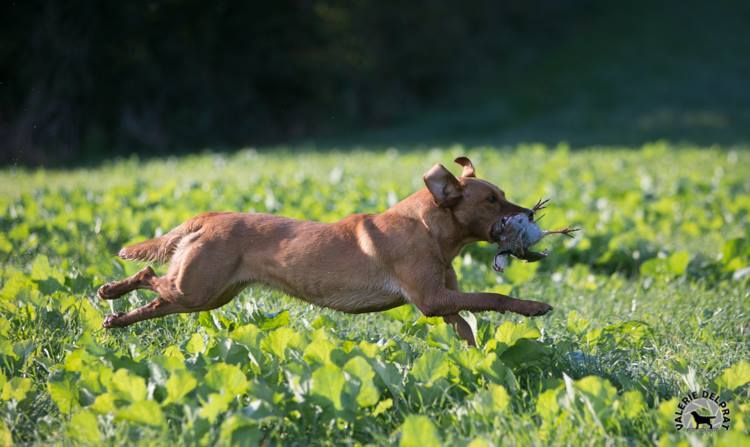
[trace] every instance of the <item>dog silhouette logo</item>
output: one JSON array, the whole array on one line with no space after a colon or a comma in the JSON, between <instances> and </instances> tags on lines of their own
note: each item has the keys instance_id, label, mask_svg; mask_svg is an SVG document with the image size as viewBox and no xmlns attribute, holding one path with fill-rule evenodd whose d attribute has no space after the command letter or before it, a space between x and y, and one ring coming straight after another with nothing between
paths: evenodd
<instances>
[{"instance_id":1,"label":"dog silhouette logo","mask_svg":"<svg viewBox=\"0 0 750 447\"><path fill-rule=\"evenodd\" d=\"M699 393L695 391L689 393L680 400L677 410L674 414L677 416L674 420L676 430L697 431L713 431L723 429L728 430L730 421L729 413L730 411L726 401L722 400L718 394L709 390L705 390Z\"/></svg>"}]
</instances>

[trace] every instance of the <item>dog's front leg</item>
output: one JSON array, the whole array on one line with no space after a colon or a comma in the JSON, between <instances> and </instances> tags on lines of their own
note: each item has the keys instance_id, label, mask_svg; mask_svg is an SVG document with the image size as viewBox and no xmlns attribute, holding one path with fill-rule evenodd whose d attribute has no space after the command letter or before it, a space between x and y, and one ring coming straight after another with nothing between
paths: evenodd
<instances>
[{"instance_id":1,"label":"dog's front leg","mask_svg":"<svg viewBox=\"0 0 750 447\"><path fill-rule=\"evenodd\" d=\"M443 316L443 320L452 326L458 335L465 340L471 346L476 346L475 336L470 326L466 320L457 313ZM452 266L446 269L445 282L446 287L457 292L460 291L455 271Z\"/></svg>"},{"instance_id":2,"label":"dog's front leg","mask_svg":"<svg viewBox=\"0 0 750 447\"><path fill-rule=\"evenodd\" d=\"M541 316L552 310L551 306L545 303L529 300L523 300L496 293L466 293L458 292L444 288L438 288L424 294L419 294L412 298L415 305L427 316L446 316L455 314L462 310L477 312L483 311L512 312L527 316Z\"/></svg>"},{"instance_id":3,"label":"dog's front leg","mask_svg":"<svg viewBox=\"0 0 750 447\"><path fill-rule=\"evenodd\" d=\"M535 301L518 299L495 293L466 293L449 289L445 282L445 267L435 264L423 264L411 264L411 270L403 270L411 274L399 276L400 283L408 298L425 316L451 316L463 310L476 312L483 311L512 312L527 316L535 316L544 315L553 308L545 303Z\"/></svg>"}]
</instances>

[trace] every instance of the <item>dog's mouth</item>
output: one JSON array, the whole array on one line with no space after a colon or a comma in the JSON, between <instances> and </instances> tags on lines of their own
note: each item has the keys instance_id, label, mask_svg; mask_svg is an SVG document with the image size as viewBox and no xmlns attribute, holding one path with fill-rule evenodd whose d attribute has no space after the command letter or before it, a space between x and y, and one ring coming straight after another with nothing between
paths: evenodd
<instances>
[{"instance_id":1,"label":"dog's mouth","mask_svg":"<svg viewBox=\"0 0 750 447\"><path fill-rule=\"evenodd\" d=\"M493 265L493 269L498 272L503 272L509 261L509 256L513 256L530 262L537 261L546 257L548 253L546 251L538 252L531 251L530 248L544 237L545 233L535 222L532 222L526 214L521 213L509 217L505 217L501 219L494 225L491 233L493 237L493 241L498 244L498 250L494 258Z\"/></svg>"},{"instance_id":2,"label":"dog's mouth","mask_svg":"<svg viewBox=\"0 0 750 447\"><path fill-rule=\"evenodd\" d=\"M492 241L498 244L498 249L493 262L493 269L498 272L503 272L509 261L509 255L530 262L538 261L549 255L547 250L537 252L529 249L548 234L561 234L572 237L571 233L579 229L569 227L559 230L542 230L536 221L532 221L526 213L520 213L515 215L503 217L494 224L490 233ZM531 210L535 212L545 207L547 200L537 203Z\"/></svg>"}]
</instances>

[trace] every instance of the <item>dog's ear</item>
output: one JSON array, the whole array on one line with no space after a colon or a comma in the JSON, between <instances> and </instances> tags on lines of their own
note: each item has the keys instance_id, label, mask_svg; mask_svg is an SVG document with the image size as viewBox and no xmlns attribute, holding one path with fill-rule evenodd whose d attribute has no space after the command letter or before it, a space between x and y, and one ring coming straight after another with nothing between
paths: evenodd
<instances>
[{"instance_id":1,"label":"dog's ear","mask_svg":"<svg viewBox=\"0 0 750 447\"><path fill-rule=\"evenodd\" d=\"M451 207L458 203L462 197L463 193L462 188L457 178L441 164L436 164L423 176L423 180L438 206L444 208Z\"/></svg>"},{"instance_id":2,"label":"dog's ear","mask_svg":"<svg viewBox=\"0 0 750 447\"><path fill-rule=\"evenodd\" d=\"M463 167L463 170L461 176L464 177L475 177L475 170L473 165L469 158L464 156L460 156L454 160L455 162Z\"/></svg>"}]
</instances>

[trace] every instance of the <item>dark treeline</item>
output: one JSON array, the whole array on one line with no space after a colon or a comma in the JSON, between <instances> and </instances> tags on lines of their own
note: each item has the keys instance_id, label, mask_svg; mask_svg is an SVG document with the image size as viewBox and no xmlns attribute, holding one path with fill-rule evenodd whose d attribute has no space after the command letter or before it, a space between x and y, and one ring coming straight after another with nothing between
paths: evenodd
<instances>
[{"instance_id":1,"label":"dark treeline","mask_svg":"<svg viewBox=\"0 0 750 447\"><path fill-rule=\"evenodd\" d=\"M0 163L44 163L95 158L138 151L162 153L210 146L250 144L321 134L339 129L386 126L408 111L417 109L494 70L534 53L534 48L554 45L561 34L571 32L573 20L585 14L590 2L583 0L549 2L523 0L454 2L441 0L397 2L310 0L257 2L222 0L207 2L190 0L115 2L74 0L5 2L0 15Z\"/></svg>"}]
</instances>

